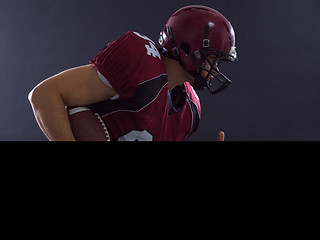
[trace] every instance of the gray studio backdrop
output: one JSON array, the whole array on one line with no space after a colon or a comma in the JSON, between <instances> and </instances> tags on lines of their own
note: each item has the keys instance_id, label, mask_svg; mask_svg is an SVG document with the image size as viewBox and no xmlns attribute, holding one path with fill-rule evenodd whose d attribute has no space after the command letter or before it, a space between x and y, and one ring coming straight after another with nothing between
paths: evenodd
<instances>
[{"instance_id":1,"label":"gray studio backdrop","mask_svg":"<svg viewBox=\"0 0 320 240\"><path fill-rule=\"evenodd\" d=\"M160 1L140 0L131 1L87 0L0 0L0 107L1 111L0 124L0 140L46 140L36 123L27 99L28 92L40 82L50 76L69 68L86 64L109 42L115 40L129 30L134 30L145 34L155 41L167 20L174 11L188 4L200 4L212 7L223 13L232 23L235 29L239 59L238 64L225 64L220 67L233 81L232 85L219 95L210 96L208 92L199 92L202 105L202 121L198 131L190 140L215 140L219 130L224 130L228 141L243 141L320 140L320 25L320 0L216 0L192 1L164 0Z\"/></svg>"}]
</instances>

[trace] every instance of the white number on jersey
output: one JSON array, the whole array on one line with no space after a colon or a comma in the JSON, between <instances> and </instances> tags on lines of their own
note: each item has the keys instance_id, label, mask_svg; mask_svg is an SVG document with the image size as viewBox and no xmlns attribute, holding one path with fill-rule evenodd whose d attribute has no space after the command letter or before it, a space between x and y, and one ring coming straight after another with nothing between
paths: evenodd
<instances>
[{"instance_id":1,"label":"white number on jersey","mask_svg":"<svg viewBox=\"0 0 320 240\"><path fill-rule=\"evenodd\" d=\"M149 45L145 45L145 46L147 50L147 55L152 56L155 58L157 58L158 57L161 61L161 56L157 48L156 47L154 42L150 39L148 37L136 32L132 32L135 34L145 40L149 41Z\"/></svg>"},{"instance_id":2,"label":"white number on jersey","mask_svg":"<svg viewBox=\"0 0 320 240\"><path fill-rule=\"evenodd\" d=\"M134 130L119 138L118 141L151 141L153 140L153 136L147 131L146 130L142 131L138 131Z\"/></svg>"},{"instance_id":3,"label":"white number on jersey","mask_svg":"<svg viewBox=\"0 0 320 240\"><path fill-rule=\"evenodd\" d=\"M145 46L147 50L147 55L151 56L151 54L154 58L158 57L161 61L161 56L158 50L155 45L151 42L149 42L150 46L149 45L145 45Z\"/></svg>"}]
</instances>

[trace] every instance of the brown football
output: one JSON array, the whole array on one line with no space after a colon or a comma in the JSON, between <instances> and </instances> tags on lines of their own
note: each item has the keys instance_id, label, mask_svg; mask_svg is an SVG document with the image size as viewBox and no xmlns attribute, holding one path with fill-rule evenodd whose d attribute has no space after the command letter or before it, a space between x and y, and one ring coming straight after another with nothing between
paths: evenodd
<instances>
[{"instance_id":1,"label":"brown football","mask_svg":"<svg viewBox=\"0 0 320 240\"><path fill-rule=\"evenodd\" d=\"M74 135L77 141L110 141L110 137L107 128L102 119L99 115L88 108L84 107L67 107L68 114L71 127Z\"/></svg>"}]
</instances>

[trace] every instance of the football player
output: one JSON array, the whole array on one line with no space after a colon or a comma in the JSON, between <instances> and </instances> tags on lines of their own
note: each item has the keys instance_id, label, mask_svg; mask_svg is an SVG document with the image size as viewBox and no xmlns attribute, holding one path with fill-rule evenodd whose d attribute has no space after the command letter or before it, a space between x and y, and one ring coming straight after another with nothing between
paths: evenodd
<instances>
[{"instance_id":1,"label":"football player","mask_svg":"<svg viewBox=\"0 0 320 240\"><path fill-rule=\"evenodd\" d=\"M40 127L49 140L57 141L62 140L70 141L75 140L65 107L70 106L84 106L99 114L107 127L112 141L182 141L188 138L197 131L201 117L201 110L199 98L194 90L202 90L206 88L213 94L217 94L226 88L231 82L219 69L220 61L236 62L237 58L235 43L235 32L229 21L220 12L205 6L193 5L181 8L171 16L160 35L159 42L162 48L157 48L155 42L143 34L132 31L128 32L117 40L110 43L87 65L70 69L49 78L38 85L30 92L29 97L36 119ZM224 141L224 132L219 132L217 140Z\"/></svg>"}]
</instances>

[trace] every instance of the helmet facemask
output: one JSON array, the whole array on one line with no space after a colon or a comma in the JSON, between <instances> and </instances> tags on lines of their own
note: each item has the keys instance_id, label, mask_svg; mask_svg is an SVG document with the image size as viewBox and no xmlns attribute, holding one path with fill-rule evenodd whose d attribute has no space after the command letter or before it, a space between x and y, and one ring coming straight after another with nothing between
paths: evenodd
<instances>
[{"instance_id":1,"label":"helmet facemask","mask_svg":"<svg viewBox=\"0 0 320 240\"><path fill-rule=\"evenodd\" d=\"M215 49L209 48L203 48L203 49L195 51L191 56L198 69L197 71L188 72L195 78L194 85L194 90L203 90L206 86L212 95L218 94L231 84L231 80L226 76L219 70L220 64L222 61L235 62L237 58L234 58L230 55L225 54L225 53ZM209 56L214 54L214 62L210 61ZM203 60L201 65L199 62L199 59ZM207 62L210 67L206 68Z\"/></svg>"}]
</instances>

